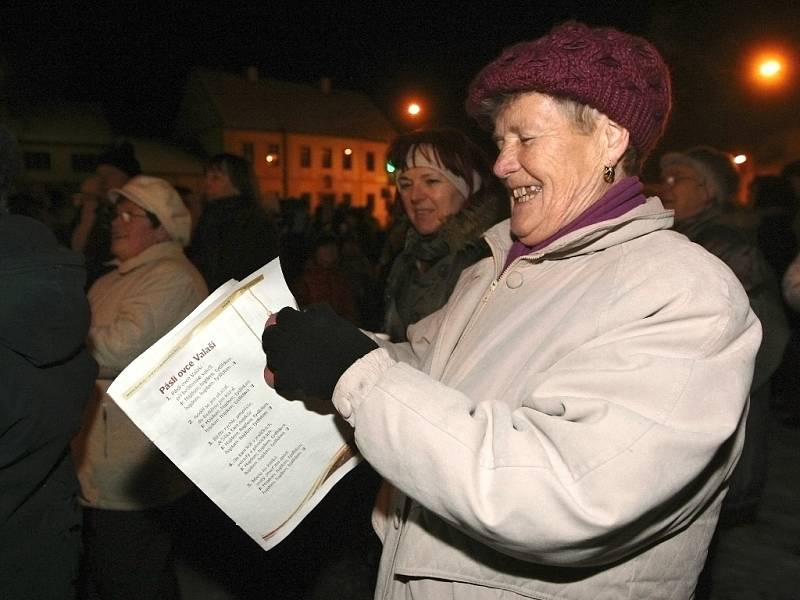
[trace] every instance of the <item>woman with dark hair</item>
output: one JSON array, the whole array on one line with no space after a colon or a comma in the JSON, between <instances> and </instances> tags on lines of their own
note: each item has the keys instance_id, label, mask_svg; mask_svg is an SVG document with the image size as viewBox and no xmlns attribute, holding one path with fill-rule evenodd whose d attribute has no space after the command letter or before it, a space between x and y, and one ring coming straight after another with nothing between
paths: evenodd
<instances>
[{"instance_id":1,"label":"woman with dark hair","mask_svg":"<svg viewBox=\"0 0 800 600\"><path fill-rule=\"evenodd\" d=\"M401 203L409 225L403 249L393 262L386 281L384 330L393 341L405 341L407 326L443 307L464 268L489 255L489 247L481 237L483 232L507 215L507 203L501 184L492 174L487 159L479 148L460 132L448 128L415 132L400 136L393 141L387 153L387 160L394 166L396 174L396 201Z\"/></svg>"},{"instance_id":2,"label":"woman with dark hair","mask_svg":"<svg viewBox=\"0 0 800 600\"><path fill-rule=\"evenodd\" d=\"M243 158L232 154L222 153L209 158L205 167L205 184L206 204L195 231L187 254L203 275L208 287L212 291L230 279L242 279L277 256L277 233L271 221L259 204L257 187L251 165Z\"/></svg>"}]
</instances>

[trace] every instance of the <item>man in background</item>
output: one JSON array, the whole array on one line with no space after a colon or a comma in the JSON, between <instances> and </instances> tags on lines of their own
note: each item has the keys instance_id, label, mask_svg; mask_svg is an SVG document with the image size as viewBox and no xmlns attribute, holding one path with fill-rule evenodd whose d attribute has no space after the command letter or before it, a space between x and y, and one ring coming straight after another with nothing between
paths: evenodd
<instances>
[{"instance_id":1,"label":"man in background","mask_svg":"<svg viewBox=\"0 0 800 600\"><path fill-rule=\"evenodd\" d=\"M127 141L110 148L98 157L92 182L91 194L85 194L82 199L80 217L76 226L72 233L71 246L73 250L85 253L87 272L87 289L102 275L114 268L110 263L113 258L111 251L111 221L113 217L113 205L109 202L108 194L111 189L120 188L133 177L141 174L141 167L134 154L133 146Z\"/></svg>"}]
</instances>

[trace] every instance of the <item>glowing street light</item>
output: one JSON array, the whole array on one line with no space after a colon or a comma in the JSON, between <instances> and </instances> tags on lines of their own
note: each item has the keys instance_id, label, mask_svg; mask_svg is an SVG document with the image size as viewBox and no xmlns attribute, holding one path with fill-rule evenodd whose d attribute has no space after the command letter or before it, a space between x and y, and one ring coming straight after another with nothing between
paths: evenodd
<instances>
[{"instance_id":1,"label":"glowing street light","mask_svg":"<svg viewBox=\"0 0 800 600\"><path fill-rule=\"evenodd\" d=\"M747 160L747 156L744 154L739 154L735 156L734 155L733 162L738 165L744 164Z\"/></svg>"},{"instance_id":2,"label":"glowing street light","mask_svg":"<svg viewBox=\"0 0 800 600\"><path fill-rule=\"evenodd\" d=\"M759 64L758 69L759 74L762 78L769 79L778 76L782 70L782 65L780 61L776 59L767 59Z\"/></svg>"},{"instance_id":3,"label":"glowing street light","mask_svg":"<svg viewBox=\"0 0 800 600\"><path fill-rule=\"evenodd\" d=\"M775 89L783 87L790 77L790 68L791 62L787 57L787 52L777 49L769 49L756 54L752 58L750 64L750 71L753 82L763 88L771 88Z\"/></svg>"},{"instance_id":4,"label":"glowing street light","mask_svg":"<svg viewBox=\"0 0 800 600\"><path fill-rule=\"evenodd\" d=\"M415 102L411 102L407 107L407 113L413 117L417 116L421 113L422 109L420 105Z\"/></svg>"}]
</instances>

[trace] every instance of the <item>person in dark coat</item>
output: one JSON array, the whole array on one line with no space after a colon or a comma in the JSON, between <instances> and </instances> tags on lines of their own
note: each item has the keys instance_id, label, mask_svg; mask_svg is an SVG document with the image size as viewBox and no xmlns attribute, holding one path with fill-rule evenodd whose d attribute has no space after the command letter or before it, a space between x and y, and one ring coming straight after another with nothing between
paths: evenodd
<instances>
[{"instance_id":1,"label":"person in dark coat","mask_svg":"<svg viewBox=\"0 0 800 600\"><path fill-rule=\"evenodd\" d=\"M788 323L782 306L778 284L775 274L762 253L743 233L721 221L724 206L733 204L739 191L740 177L730 157L714 148L699 146L681 153L668 153L661 157L662 185L661 196L665 207L674 209L675 229L725 262L738 278L747 293L752 309L761 321L763 338L756 360L751 390L750 410L747 419L747 435L740 459L730 483L730 489L723 505L720 521L721 526L754 519L765 481L766 469L767 421L772 377L781 362L789 335Z\"/></svg>"},{"instance_id":2,"label":"person in dark coat","mask_svg":"<svg viewBox=\"0 0 800 600\"><path fill-rule=\"evenodd\" d=\"M202 274L211 292L231 278L241 280L277 256L278 252L277 233L269 217L259 204L257 189L250 164L243 158L232 154L220 154L210 158L205 167L205 182L206 204L192 239L192 244L186 253Z\"/></svg>"},{"instance_id":3,"label":"person in dark coat","mask_svg":"<svg viewBox=\"0 0 800 600\"><path fill-rule=\"evenodd\" d=\"M85 272L81 256L62 247L45 225L26 216L10 215L0 205L0 419L0 599L69 600L75 596L81 534L81 513L77 503L78 484L68 449L69 441L78 430L84 403L89 397L98 368L83 344L89 325L89 308L84 292ZM8 184L6 135L0 130L0 204L4 205Z\"/></svg>"}]
</instances>

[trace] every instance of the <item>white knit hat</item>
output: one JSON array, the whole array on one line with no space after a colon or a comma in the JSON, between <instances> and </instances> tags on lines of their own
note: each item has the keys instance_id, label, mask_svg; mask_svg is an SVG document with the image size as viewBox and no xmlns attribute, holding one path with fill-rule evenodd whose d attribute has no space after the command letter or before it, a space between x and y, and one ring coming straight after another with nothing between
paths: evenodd
<instances>
[{"instance_id":1,"label":"white knit hat","mask_svg":"<svg viewBox=\"0 0 800 600\"><path fill-rule=\"evenodd\" d=\"M149 176L139 175L129 180L122 188L110 190L108 196L115 205L123 197L133 202L145 210L156 215L163 226L172 239L179 242L183 246L188 246L191 235L191 215L175 188L165 180Z\"/></svg>"}]
</instances>

